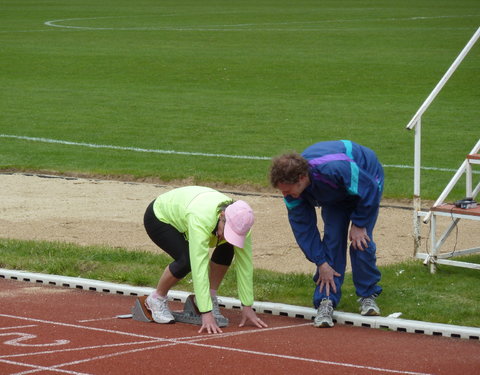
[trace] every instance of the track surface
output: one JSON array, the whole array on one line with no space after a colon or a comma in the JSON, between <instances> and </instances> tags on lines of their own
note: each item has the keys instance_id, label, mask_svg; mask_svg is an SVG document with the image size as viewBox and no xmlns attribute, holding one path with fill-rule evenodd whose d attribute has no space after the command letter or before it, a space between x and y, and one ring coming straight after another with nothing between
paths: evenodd
<instances>
[{"instance_id":1,"label":"track surface","mask_svg":"<svg viewBox=\"0 0 480 375\"><path fill-rule=\"evenodd\" d=\"M331 329L316 329L306 320L266 315L261 318L269 324L269 328L259 329L252 327L239 328L240 311L224 310L224 314L230 319L230 324L221 335L198 334L198 326L183 324L162 325L115 318L120 314L129 314L136 297L108 294L34 284L2 279L0 283L0 375L23 374L86 374L90 375L123 374L313 374L480 374L480 342L476 341L396 332L388 332L375 329L338 325ZM171 303L172 310L183 310L181 303Z\"/></svg>"}]
</instances>

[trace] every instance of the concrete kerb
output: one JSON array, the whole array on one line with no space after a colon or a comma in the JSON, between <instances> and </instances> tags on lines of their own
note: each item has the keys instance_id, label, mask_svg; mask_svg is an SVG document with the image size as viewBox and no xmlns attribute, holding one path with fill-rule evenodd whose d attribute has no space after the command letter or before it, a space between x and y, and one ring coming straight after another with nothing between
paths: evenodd
<instances>
[{"instance_id":1,"label":"concrete kerb","mask_svg":"<svg viewBox=\"0 0 480 375\"><path fill-rule=\"evenodd\" d=\"M358 314L335 311L333 316L335 323L340 324L404 332L476 340L480 340L480 328L427 322L380 316L370 317ZM148 295L155 289L147 287L139 287L82 278L36 273L16 270L0 269L0 278L84 290L139 297ZM317 311L313 308L277 303L255 301L252 307L259 313L313 320ZM241 309L241 302L237 299L229 297L219 297L219 306L228 309ZM184 303L191 293L182 291L169 291L169 300Z\"/></svg>"}]
</instances>

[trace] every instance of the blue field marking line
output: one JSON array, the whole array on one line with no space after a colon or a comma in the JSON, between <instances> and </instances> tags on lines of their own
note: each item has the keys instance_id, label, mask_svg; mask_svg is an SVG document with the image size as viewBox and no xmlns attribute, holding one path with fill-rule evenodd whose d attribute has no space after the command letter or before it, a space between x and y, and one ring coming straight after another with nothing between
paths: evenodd
<instances>
[{"instance_id":1,"label":"blue field marking line","mask_svg":"<svg viewBox=\"0 0 480 375\"><path fill-rule=\"evenodd\" d=\"M38 142L66 145L103 149L125 151L148 153L195 156L208 157L255 160L271 160L272 156L237 155L193 152L171 150L153 149L148 149L136 147L131 147L78 142L45 138L14 135L6 134L0 134L0 138L6 138ZM433 167L423 167L420 169L441 172L456 172L456 169ZM383 168L413 169L414 167L410 165L384 164ZM471 171L475 174L480 174L480 171Z\"/></svg>"}]
</instances>

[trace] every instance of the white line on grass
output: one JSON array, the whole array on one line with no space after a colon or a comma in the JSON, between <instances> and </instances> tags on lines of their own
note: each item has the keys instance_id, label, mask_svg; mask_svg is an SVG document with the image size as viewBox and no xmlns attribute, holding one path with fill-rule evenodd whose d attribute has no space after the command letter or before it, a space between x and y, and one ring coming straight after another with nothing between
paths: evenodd
<instances>
[{"instance_id":1,"label":"white line on grass","mask_svg":"<svg viewBox=\"0 0 480 375\"><path fill-rule=\"evenodd\" d=\"M236 155L194 152L190 152L170 150L152 149L147 149L135 147L129 147L78 142L35 137L22 136L5 134L0 134L0 138L9 138L37 142L52 143L66 145L78 146L90 148L95 148L115 150L149 153L165 154L180 155L223 158L255 160L269 160L272 158L268 156ZM456 169L432 167L423 167L420 169L441 172L456 172ZM382 166L386 168L413 169L413 166L407 165L385 164ZM473 171L474 174L480 174L480 171Z\"/></svg>"},{"instance_id":2,"label":"white line on grass","mask_svg":"<svg viewBox=\"0 0 480 375\"><path fill-rule=\"evenodd\" d=\"M195 152L187 152L171 150L148 149L133 147L126 147L111 145L94 144L92 143L75 142L53 139L32 137L12 135L4 134L0 134L0 138L11 138L32 141L36 142L53 143L66 145L81 146L91 148L99 148L115 150L139 152L149 153L168 154L195 156L217 157L224 158L242 159L259 160L268 160L271 158L269 157L238 155L218 154Z\"/></svg>"},{"instance_id":3,"label":"white line on grass","mask_svg":"<svg viewBox=\"0 0 480 375\"><path fill-rule=\"evenodd\" d=\"M376 21L414 21L434 19L463 18L477 17L479 15L446 15L442 16L418 16L395 18L377 18L367 19L363 18L353 19L334 19L328 20L306 21L279 22L275 23L258 23L207 25L202 26L196 25L187 25L179 27L168 26L152 27L94 27L66 25L58 24L63 22L75 21L94 20L112 18L132 18L127 16L113 17L115 16L83 18L75 18L51 20L43 23L47 26L61 28L83 30L116 30L123 31L128 30L163 31L231 31L308 31L323 30L310 27L307 25L315 25L324 24L353 22ZM272 26L277 25L285 26L294 25L303 25L308 26L305 28L288 29L280 28L263 28L266 26ZM169 14L164 16L171 16L175 15L182 16L182 14ZM252 26L256 28L248 28Z\"/></svg>"}]
</instances>

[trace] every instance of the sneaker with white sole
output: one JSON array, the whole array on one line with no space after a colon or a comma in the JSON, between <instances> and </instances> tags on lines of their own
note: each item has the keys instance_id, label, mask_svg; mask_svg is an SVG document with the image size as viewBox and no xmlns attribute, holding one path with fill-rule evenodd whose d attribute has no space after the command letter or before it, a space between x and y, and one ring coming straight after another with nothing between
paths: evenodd
<instances>
[{"instance_id":1,"label":"sneaker with white sole","mask_svg":"<svg viewBox=\"0 0 480 375\"><path fill-rule=\"evenodd\" d=\"M380 310L375 300L377 296L375 295L371 295L373 296L359 298L358 301L360 304L360 311L361 315L366 316L376 316L380 315Z\"/></svg>"},{"instance_id":2,"label":"sneaker with white sole","mask_svg":"<svg viewBox=\"0 0 480 375\"><path fill-rule=\"evenodd\" d=\"M151 293L145 300L145 305L147 309L151 311L152 315L154 321L158 323L165 324L174 323L174 318L171 312L168 307L168 302L167 298L163 298L159 296L153 297Z\"/></svg>"},{"instance_id":3,"label":"sneaker with white sole","mask_svg":"<svg viewBox=\"0 0 480 375\"><path fill-rule=\"evenodd\" d=\"M327 299L323 299L320 304L317 310L317 314L314 320L314 326L320 328L329 328L334 326L333 319L333 304L331 300Z\"/></svg>"},{"instance_id":4,"label":"sneaker with white sole","mask_svg":"<svg viewBox=\"0 0 480 375\"><path fill-rule=\"evenodd\" d=\"M226 318L221 314L220 310L218 298L215 296L211 296L213 308L212 307L212 312L215 318Z\"/></svg>"},{"instance_id":5,"label":"sneaker with white sole","mask_svg":"<svg viewBox=\"0 0 480 375\"><path fill-rule=\"evenodd\" d=\"M212 313L216 320L218 324L228 324L229 320L226 317L222 315L220 310L219 303L217 296L211 296L213 308L212 309Z\"/></svg>"}]
</instances>

